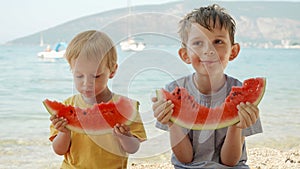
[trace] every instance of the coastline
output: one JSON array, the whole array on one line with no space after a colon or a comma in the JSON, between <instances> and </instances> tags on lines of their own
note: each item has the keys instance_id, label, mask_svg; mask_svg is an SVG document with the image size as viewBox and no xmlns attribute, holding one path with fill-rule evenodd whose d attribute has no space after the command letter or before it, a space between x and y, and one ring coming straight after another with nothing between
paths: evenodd
<instances>
[{"instance_id":1,"label":"coastline","mask_svg":"<svg viewBox=\"0 0 300 169\"><path fill-rule=\"evenodd\" d=\"M248 159L247 163L251 169L289 169L300 168L300 146L289 149L281 150L279 149L266 147L262 147L248 148L247 151L248 155ZM154 157L145 159L129 159L128 164L128 169L145 169L143 168L152 169L174 169L170 161L170 153L165 153L158 157Z\"/></svg>"}]
</instances>

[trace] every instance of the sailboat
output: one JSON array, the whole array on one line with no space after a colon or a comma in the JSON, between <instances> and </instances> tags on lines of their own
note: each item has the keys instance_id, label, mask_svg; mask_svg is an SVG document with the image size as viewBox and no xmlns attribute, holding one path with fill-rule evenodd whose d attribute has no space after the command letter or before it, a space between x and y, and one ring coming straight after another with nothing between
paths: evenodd
<instances>
[{"instance_id":1,"label":"sailboat","mask_svg":"<svg viewBox=\"0 0 300 169\"><path fill-rule=\"evenodd\" d=\"M145 44L141 42L136 42L133 38L129 37L128 38L128 39L124 41L120 42L121 50L124 51L141 51L145 48Z\"/></svg>"},{"instance_id":2,"label":"sailboat","mask_svg":"<svg viewBox=\"0 0 300 169\"><path fill-rule=\"evenodd\" d=\"M124 51L141 51L145 48L145 44L143 42L139 42L135 41L133 37L131 37L131 33L130 26L131 28L131 23L132 22L128 21L128 28L127 32L128 30L128 35L127 39L121 42L120 41L121 50ZM128 0L127 2L129 14L128 16L128 20L129 20L131 13L131 6L129 1L131 0Z\"/></svg>"},{"instance_id":3,"label":"sailboat","mask_svg":"<svg viewBox=\"0 0 300 169\"><path fill-rule=\"evenodd\" d=\"M40 38L40 47L43 47L44 46L43 35L41 33Z\"/></svg>"}]
</instances>

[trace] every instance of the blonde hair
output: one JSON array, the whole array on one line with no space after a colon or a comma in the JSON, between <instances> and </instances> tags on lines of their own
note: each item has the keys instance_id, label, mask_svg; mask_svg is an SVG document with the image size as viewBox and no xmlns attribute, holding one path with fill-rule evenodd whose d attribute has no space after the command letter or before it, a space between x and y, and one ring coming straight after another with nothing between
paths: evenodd
<instances>
[{"instance_id":1,"label":"blonde hair","mask_svg":"<svg viewBox=\"0 0 300 169\"><path fill-rule=\"evenodd\" d=\"M236 25L234 19L226 12L225 8L221 8L218 4L213 4L213 5L205 7L201 7L197 9L192 10L190 13L186 14L184 18L179 22L179 30L178 32L181 39L182 47L186 47L186 43L188 39L188 35L192 25L192 23L197 23L199 24L210 31L215 28L218 23L220 25L220 29L225 28L229 33L230 39L232 44L234 44L234 40L235 28Z\"/></svg>"},{"instance_id":2,"label":"blonde hair","mask_svg":"<svg viewBox=\"0 0 300 169\"><path fill-rule=\"evenodd\" d=\"M104 63L106 62L107 67L111 70L109 71L114 71L115 67L117 63L117 53L114 45L112 41L109 37L109 36L102 32L94 30L90 30L80 33L74 37L68 45L68 46L65 53L65 57L67 60L72 70L72 64L77 58L81 57L85 57L88 59L97 59L95 60L99 62L99 64L103 62Z\"/></svg>"}]
</instances>

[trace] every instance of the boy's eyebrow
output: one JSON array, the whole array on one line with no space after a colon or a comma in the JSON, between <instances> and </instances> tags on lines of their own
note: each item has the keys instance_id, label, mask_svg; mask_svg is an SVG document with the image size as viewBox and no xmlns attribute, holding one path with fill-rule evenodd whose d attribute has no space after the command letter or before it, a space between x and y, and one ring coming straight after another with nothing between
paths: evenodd
<instances>
[{"instance_id":1,"label":"boy's eyebrow","mask_svg":"<svg viewBox=\"0 0 300 169\"><path fill-rule=\"evenodd\" d=\"M216 37L222 38L226 38L226 36L224 35L217 35Z\"/></svg>"},{"instance_id":2,"label":"boy's eyebrow","mask_svg":"<svg viewBox=\"0 0 300 169\"><path fill-rule=\"evenodd\" d=\"M218 35L217 35L214 37L221 38L226 38L226 35L220 34Z\"/></svg>"}]
</instances>

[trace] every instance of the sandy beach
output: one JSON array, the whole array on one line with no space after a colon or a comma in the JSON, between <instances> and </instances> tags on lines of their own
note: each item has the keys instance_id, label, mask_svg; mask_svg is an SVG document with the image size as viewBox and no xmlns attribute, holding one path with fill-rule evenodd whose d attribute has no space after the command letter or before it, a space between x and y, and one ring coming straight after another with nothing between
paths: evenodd
<instances>
[{"instance_id":1,"label":"sandy beach","mask_svg":"<svg viewBox=\"0 0 300 169\"><path fill-rule=\"evenodd\" d=\"M287 150L280 150L272 148L262 147L258 147L260 148L250 148L247 150L248 154L248 165L249 165L251 169L299 169L300 167L300 147L295 148ZM151 169L173 169L173 167L170 162L167 154L163 154L158 160L157 158L141 160L135 160L133 159L129 161L128 166L129 169L146 169L144 168Z\"/></svg>"}]
</instances>

